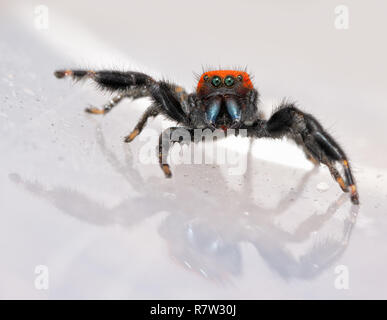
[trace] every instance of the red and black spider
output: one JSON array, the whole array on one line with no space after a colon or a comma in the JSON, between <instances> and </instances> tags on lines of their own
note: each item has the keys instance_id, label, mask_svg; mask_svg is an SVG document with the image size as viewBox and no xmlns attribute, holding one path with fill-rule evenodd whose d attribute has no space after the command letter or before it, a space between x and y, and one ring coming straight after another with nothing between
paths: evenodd
<instances>
[{"instance_id":1,"label":"red and black spider","mask_svg":"<svg viewBox=\"0 0 387 320\"><path fill-rule=\"evenodd\" d=\"M228 70L221 70L209 71L202 74L197 85L196 92L189 94L181 87L175 84L164 81L157 81L145 74L138 72L67 70L59 70L54 73L57 78L70 76L76 79L91 78L103 89L120 93L110 100L102 109L88 108L87 112L95 114L106 114L125 97L135 99L147 96L152 99L152 103L145 112L131 133L125 138L125 142L131 142L143 129L149 117L154 117L161 114L183 126L169 128L160 135L159 144L159 159L160 165L166 177L171 177L170 166L165 162L171 143L171 134L182 127L193 136L194 129L209 129L213 131L217 129L235 129L236 135L240 129L246 129L248 137L259 138L281 138L286 136L294 140L304 151L307 158L317 164L324 163L329 169L331 174L344 192L351 191L351 199L354 204L359 204L359 197L356 186L347 157L342 149L333 138L329 135L312 115L302 112L291 103L283 102L268 120L261 119L258 113L259 93L253 86L249 74L244 71ZM345 175L345 181L335 166L337 161L342 164Z\"/></svg>"}]
</instances>

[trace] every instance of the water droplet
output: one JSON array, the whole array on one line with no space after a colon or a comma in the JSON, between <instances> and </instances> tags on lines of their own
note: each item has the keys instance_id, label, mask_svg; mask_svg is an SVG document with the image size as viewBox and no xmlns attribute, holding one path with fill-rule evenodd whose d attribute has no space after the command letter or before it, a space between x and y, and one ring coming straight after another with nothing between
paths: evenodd
<instances>
[{"instance_id":1,"label":"water droplet","mask_svg":"<svg viewBox=\"0 0 387 320\"><path fill-rule=\"evenodd\" d=\"M174 193L164 192L163 195L164 197L170 199L170 200L174 200L176 199L176 195Z\"/></svg>"},{"instance_id":2,"label":"water droplet","mask_svg":"<svg viewBox=\"0 0 387 320\"><path fill-rule=\"evenodd\" d=\"M327 192L325 191L329 190L329 186L328 184L324 182L320 182L316 187L318 191L323 192Z\"/></svg>"},{"instance_id":3,"label":"water droplet","mask_svg":"<svg viewBox=\"0 0 387 320\"><path fill-rule=\"evenodd\" d=\"M35 94L32 90L28 88L24 88L23 91L25 93L31 96L35 96Z\"/></svg>"},{"instance_id":4,"label":"water droplet","mask_svg":"<svg viewBox=\"0 0 387 320\"><path fill-rule=\"evenodd\" d=\"M206 272L202 269L199 269L203 276L207 278L208 276Z\"/></svg>"}]
</instances>

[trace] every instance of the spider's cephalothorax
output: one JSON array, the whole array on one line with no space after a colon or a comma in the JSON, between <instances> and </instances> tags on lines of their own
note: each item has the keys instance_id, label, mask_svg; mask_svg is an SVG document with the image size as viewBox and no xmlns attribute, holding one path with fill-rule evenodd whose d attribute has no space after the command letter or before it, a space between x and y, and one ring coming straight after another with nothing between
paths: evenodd
<instances>
[{"instance_id":1,"label":"spider's cephalothorax","mask_svg":"<svg viewBox=\"0 0 387 320\"><path fill-rule=\"evenodd\" d=\"M203 73L198 82L196 92L189 94L180 86L164 81L157 81L145 74L137 72L70 70L60 70L55 72L55 77L60 78L70 76L76 79L91 78L102 88L119 93L100 109L92 107L85 110L94 114L106 114L125 97L135 99L147 96L153 101L140 119L133 131L125 138L125 142L130 142L141 132L149 117L154 117L161 114L181 125L167 129L160 135L159 144L159 159L160 165L166 177L171 177L170 167L166 162L166 157L172 142L171 137L176 130L184 127L190 134L193 139L193 129L246 129L249 137L256 138L281 138L286 136L294 140L304 151L307 158L317 164L323 163L327 166L331 174L345 193L351 191L351 199L354 204L359 204L359 198L357 190L347 157L335 140L330 136L312 115L302 112L291 103L283 102L271 116L268 120L260 119L258 111L259 95L246 72L235 70L216 70ZM345 179L341 176L335 165L338 161L343 167Z\"/></svg>"},{"instance_id":2,"label":"spider's cephalothorax","mask_svg":"<svg viewBox=\"0 0 387 320\"><path fill-rule=\"evenodd\" d=\"M257 91L254 89L249 76L246 72L230 70L219 70L206 72L201 76L197 86L196 95L197 106L205 112L205 124L211 128L220 128L224 129L231 128L239 128L243 124L250 125L256 120L257 108Z\"/></svg>"}]
</instances>

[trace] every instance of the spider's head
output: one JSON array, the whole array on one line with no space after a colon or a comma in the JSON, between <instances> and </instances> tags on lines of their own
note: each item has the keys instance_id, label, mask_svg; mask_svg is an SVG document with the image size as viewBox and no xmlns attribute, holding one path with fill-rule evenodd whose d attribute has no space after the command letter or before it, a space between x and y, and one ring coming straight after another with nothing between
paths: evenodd
<instances>
[{"instance_id":1,"label":"spider's head","mask_svg":"<svg viewBox=\"0 0 387 320\"><path fill-rule=\"evenodd\" d=\"M242 71L228 70L217 70L215 71L209 71L202 74L198 83L196 92L198 97L202 102L203 107L205 108L206 120L208 124L217 128L231 128L240 126L241 116L241 110L245 107L242 101L244 101L248 93L253 90L253 86L249 76L246 72Z\"/></svg>"}]
</instances>

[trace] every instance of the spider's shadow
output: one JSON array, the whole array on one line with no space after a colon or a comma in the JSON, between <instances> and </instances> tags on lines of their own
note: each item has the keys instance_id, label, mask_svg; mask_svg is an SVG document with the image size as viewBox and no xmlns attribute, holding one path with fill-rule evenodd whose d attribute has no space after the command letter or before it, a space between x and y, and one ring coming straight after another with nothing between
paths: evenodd
<instances>
[{"instance_id":1,"label":"spider's shadow","mask_svg":"<svg viewBox=\"0 0 387 320\"><path fill-rule=\"evenodd\" d=\"M244 187L238 194L233 190L222 190L221 196L216 194L204 197L198 191L196 186L172 187L174 198L166 197L171 192L171 185L165 182L164 178L144 180L134 167L132 154L128 146L124 145L125 162L121 162L113 152L107 148L102 128L98 126L96 132L97 143L110 165L139 193L138 197L125 199L118 205L112 208L107 208L78 191L60 186L47 189L38 182L25 181L17 174L11 174L12 180L23 185L28 191L47 200L63 212L84 221L98 225L118 224L129 227L160 211L168 211L168 217L162 221L159 230L161 236L166 240L171 256L179 263L189 270L194 271L209 279L220 281L241 274L242 262L240 243L245 242L251 243L270 267L284 278L313 278L322 272L341 256L348 244L357 213L357 206L352 206L339 235L314 244L312 248L308 249L297 259L285 248L288 243L299 243L307 240L329 220L347 199L347 195L343 194L329 206L324 214L312 214L291 233L274 224L274 217L287 211L291 205L295 203L302 193L306 183L315 170L306 173L295 189L282 198L275 208L268 209L257 206L253 200L253 193L250 151ZM217 181L217 185L227 185L219 169L211 169L209 181ZM185 182L182 177L176 174L174 186L183 186ZM243 195L243 202L235 200ZM250 215L242 215L245 211Z\"/></svg>"}]
</instances>

